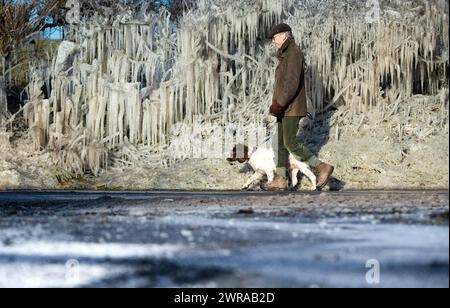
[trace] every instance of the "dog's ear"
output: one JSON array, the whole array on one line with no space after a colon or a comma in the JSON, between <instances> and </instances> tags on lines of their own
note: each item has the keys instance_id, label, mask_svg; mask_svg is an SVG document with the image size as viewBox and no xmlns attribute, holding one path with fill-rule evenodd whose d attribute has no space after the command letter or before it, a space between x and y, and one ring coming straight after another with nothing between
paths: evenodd
<instances>
[{"instance_id":1,"label":"dog's ear","mask_svg":"<svg viewBox=\"0 0 450 308\"><path fill-rule=\"evenodd\" d=\"M239 171L239 173L243 173L254 172L253 168L252 167L249 163L246 163Z\"/></svg>"}]
</instances>

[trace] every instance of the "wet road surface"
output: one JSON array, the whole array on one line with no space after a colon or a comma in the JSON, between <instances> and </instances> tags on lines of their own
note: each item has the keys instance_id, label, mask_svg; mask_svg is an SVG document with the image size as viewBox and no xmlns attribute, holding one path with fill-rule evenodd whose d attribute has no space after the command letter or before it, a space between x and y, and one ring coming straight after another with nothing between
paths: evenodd
<instances>
[{"instance_id":1,"label":"wet road surface","mask_svg":"<svg viewBox=\"0 0 450 308\"><path fill-rule=\"evenodd\" d=\"M172 191L138 192L11 192L0 192L0 287L448 287L449 234L448 219L449 198L448 191L371 191L316 193L291 192L279 193L257 192L194 192Z\"/></svg>"}]
</instances>

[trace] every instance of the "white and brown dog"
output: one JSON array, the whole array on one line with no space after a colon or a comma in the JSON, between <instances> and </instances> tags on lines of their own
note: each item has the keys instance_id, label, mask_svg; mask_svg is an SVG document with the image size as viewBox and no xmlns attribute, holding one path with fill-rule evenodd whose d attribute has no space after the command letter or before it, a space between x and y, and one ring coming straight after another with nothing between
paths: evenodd
<instances>
[{"instance_id":1,"label":"white and brown dog","mask_svg":"<svg viewBox=\"0 0 450 308\"><path fill-rule=\"evenodd\" d=\"M255 172L242 187L242 189L249 189L253 184L257 182L265 175L268 177L268 183L272 182L276 171L275 156L273 148L267 146L263 146L258 148L250 148L242 144L234 146L231 155L226 160L230 162L237 161L243 163L247 162ZM298 173L301 172L312 182L312 190L316 190L317 181L316 176L307 163L299 161L291 154L289 154L287 169L291 182L292 187L296 187L298 183Z\"/></svg>"}]
</instances>

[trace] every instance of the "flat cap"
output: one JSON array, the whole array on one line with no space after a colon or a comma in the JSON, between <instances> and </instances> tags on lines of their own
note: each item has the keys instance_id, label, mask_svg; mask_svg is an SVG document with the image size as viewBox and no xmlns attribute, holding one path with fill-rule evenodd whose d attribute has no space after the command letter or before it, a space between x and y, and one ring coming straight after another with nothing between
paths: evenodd
<instances>
[{"instance_id":1,"label":"flat cap","mask_svg":"<svg viewBox=\"0 0 450 308\"><path fill-rule=\"evenodd\" d=\"M269 34L269 39L270 39L274 38L272 37L279 33L288 32L292 31L291 27L288 25L284 23L279 23L281 24L278 24L272 28Z\"/></svg>"}]
</instances>

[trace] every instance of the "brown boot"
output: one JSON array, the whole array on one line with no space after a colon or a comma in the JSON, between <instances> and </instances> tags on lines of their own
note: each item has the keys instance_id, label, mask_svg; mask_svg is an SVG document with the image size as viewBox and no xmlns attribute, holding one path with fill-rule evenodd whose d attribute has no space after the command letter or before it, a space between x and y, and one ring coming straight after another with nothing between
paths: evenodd
<instances>
[{"instance_id":1,"label":"brown boot","mask_svg":"<svg viewBox=\"0 0 450 308\"><path fill-rule=\"evenodd\" d=\"M280 175L276 174L275 173L274 179L272 182L268 183L265 187L266 190L271 191L278 191L287 190L288 184L285 178Z\"/></svg>"},{"instance_id":2,"label":"brown boot","mask_svg":"<svg viewBox=\"0 0 450 308\"><path fill-rule=\"evenodd\" d=\"M317 178L317 189L322 189L328 182L330 177L334 170L334 167L330 165L325 163L322 163L315 167L315 171Z\"/></svg>"}]
</instances>

